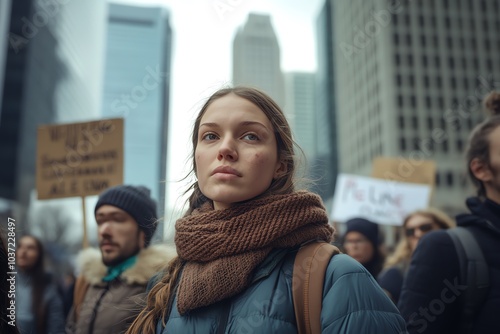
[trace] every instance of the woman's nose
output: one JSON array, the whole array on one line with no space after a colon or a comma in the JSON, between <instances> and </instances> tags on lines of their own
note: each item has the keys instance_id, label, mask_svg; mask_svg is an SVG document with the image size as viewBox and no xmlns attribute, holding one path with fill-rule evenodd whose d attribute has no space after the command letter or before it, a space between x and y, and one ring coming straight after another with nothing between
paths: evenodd
<instances>
[{"instance_id":1,"label":"woman's nose","mask_svg":"<svg viewBox=\"0 0 500 334\"><path fill-rule=\"evenodd\" d=\"M231 138L227 138L223 140L222 139L219 149L218 156L218 160L222 160L235 161L239 158L238 157L235 141Z\"/></svg>"}]
</instances>

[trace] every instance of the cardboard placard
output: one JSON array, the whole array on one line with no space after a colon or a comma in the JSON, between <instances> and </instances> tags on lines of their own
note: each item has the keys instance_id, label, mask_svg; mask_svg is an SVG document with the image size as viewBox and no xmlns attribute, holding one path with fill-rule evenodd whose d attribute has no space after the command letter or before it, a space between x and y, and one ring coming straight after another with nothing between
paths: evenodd
<instances>
[{"instance_id":1,"label":"cardboard placard","mask_svg":"<svg viewBox=\"0 0 500 334\"><path fill-rule=\"evenodd\" d=\"M37 157L36 180L38 199L50 199L82 196L97 195L107 188L123 183L123 154L124 122L122 118L58 125L44 125L38 127L37 142Z\"/></svg>"},{"instance_id":2,"label":"cardboard placard","mask_svg":"<svg viewBox=\"0 0 500 334\"><path fill-rule=\"evenodd\" d=\"M382 180L373 178L346 174L339 174L337 179L335 195L333 201L333 207L331 217L334 221L344 222L352 218L361 217L368 219L379 224L394 225L398 226L402 224L405 217L410 213L415 210L427 208L429 203L431 192L431 187L427 185L421 185Z\"/></svg>"},{"instance_id":3,"label":"cardboard placard","mask_svg":"<svg viewBox=\"0 0 500 334\"><path fill-rule=\"evenodd\" d=\"M436 163L432 160L420 160L399 158L377 157L373 161L372 177L391 181L395 181L409 183L426 184L435 187L436 169Z\"/></svg>"}]
</instances>

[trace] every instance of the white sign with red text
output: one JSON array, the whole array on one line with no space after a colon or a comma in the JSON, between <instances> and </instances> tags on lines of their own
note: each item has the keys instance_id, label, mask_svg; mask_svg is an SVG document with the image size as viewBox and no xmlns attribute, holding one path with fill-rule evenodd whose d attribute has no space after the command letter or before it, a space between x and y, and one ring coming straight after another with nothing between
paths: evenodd
<instances>
[{"instance_id":1,"label":"white sign with red text","mask_svg":"<svg viewBox=\"0 0 500 334\"><path fill-rule=\"evenodd\" d=\"M420 209L428 208L432 188L428 185L420 185L412 183L404 183L346 174L339 174L337 178L335 195L333 201L333 206L331 219L338 222L344 222L352 218L361 217L368 219L379 224L394 225L398 226L403 224L404 217L414 211Z\"/></svg>"}]
</instances>

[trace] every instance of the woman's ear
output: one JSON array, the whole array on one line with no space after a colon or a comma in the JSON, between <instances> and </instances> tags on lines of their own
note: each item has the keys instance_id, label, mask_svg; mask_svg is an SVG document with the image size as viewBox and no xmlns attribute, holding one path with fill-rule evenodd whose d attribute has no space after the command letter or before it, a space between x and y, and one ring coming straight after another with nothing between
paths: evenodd
<instances>
[{"instance_id":1,"label":"woman's ear","mask_svg":"<svg viewBox=\"0 0 500 334\"><path fill-rule=\"evenodd\" d=\"M470 163L469 167L473 175L479 180L483 182L487 182L492 180L493 176L493 174L490 169L488 165L481 160L477 158L474 158Z\"/></svg>"},{"instance_id":2,"label":"woman's ear","mask_svg":"<svg viewBox=\"0 0 500 334\"><path fill-rule=\"evenodd\" d=\"M277 167L274 174L274 179L276 179L286 174L287 170L287 166L285 162L284 161L280 161L279 163L278 161Z\"/></svg>"}]
</instances>

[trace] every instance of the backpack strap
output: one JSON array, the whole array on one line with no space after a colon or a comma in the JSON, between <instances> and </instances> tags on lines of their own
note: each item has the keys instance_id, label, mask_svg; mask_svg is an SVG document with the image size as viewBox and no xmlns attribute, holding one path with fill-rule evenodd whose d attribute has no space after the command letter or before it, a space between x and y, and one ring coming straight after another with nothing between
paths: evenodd
<instances>
[{"instance_id":1,"label":"backpack strap","mask_svg":"<svg viewBox=\"0 0 500 334\"><path fill-rule=\"evenodd\" d=\"M323 288L326 269L333 255L341 253L337 247L325 242L311 242L302 246L297 253L294 263L292 286L293 301L298 333L300 334L321 333L321 323L320 319L322 304Z\"/></svg>"},{"instance_id":2,"label":"backpack strap","mask_svg":"<svg viewBox=\"0 0 500 334\"><path fill-rule=\"evenodd\" d=\"M489 270L482 251L476 239L470 230L462 227L445 230L450 236L455 246L457 252L460 268L460 283L467 286L461 297L462 309L460 319L459 331L463 334L468 333L472 333L473 326L476 313L488 295L489 281Z\"/></svg>"},{"instance_id":3,"label":"backpack strap","mask_svg":"<svg viewBox=\"0 0 500 334\"><path fill-rule=\"evenodd\" d=\"M87 280L86 281L82 275L80 275L75 282L73 302L74 315L75 323L77 321L81 306L83 302L88 289L90 285Z\"/></svg>"}]
</instances>

